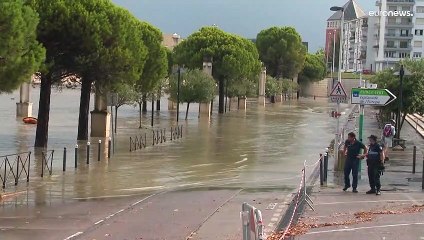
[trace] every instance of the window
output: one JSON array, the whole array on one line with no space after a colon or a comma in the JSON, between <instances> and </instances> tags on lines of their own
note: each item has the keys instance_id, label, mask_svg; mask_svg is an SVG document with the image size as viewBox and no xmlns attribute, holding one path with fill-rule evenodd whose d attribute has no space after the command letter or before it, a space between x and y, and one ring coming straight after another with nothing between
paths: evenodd
<instances>
[{"instance_id":1,"label":"window","mask_svg":"<svg viewBox=\"0 0 424 240\"><path fill-rule=\"evenodd\" d=\"M388 24L396 24L396 18L392 17L388 17Z\"/></svg>"},{"instance_id":2,"label":"window","mask_svg":"<svg viewBox=\"0 0 424 240\"><path fill-rule=\"evenodd\" d=\"M415 25L424 25L424 18L416 18Z\"/></svg>"},{"instance_id":3,"label":"window","mask_svg":"<svg viewBox=\"0 0 424 240\"><path fill-rule=\"evenodd\" d=\"M400 46L399 44L400 48L408 48L408 42L406 41L400 41Z\"/></svg>"},{"instance_id":4,"label":"window","mask_svg":"<svg viewBox=\"0 0 424 240\"><path fill-rule=\"evenodd\" d=\"M408 6L403 6L402 9L402 11L411 11L411 8Z\"/></svg>"},{"instance_id":5,"label":"window","mask_svg":"<svg viewBox=\"0 0 424 240\"><path fill-rule=\"evenodd\" d=\"M421 41L414 41L414 47L418 47L418 48L422 47L423 42Z\"/></svg>"},{"instance_id":6,"label":"window","mask_svg":"<svg viewBox=\"0 0 424 240\"><path fill-rule=\"evenodd\" d=\"M394 58L395 52L393 51L385 51L385 57L388 58Z\"/></svg>"},{"instance_id":7,"label":"window","mask_svg":"<svg viewBox=\"0 0 424 240\"><path fill-rule=\"evenodd\" d=\"M410 31L405 29L401 29L400 34L402 36L409 36Z\"/></svg>"},{"instance_id":8,"label":"window","mask_svg":"<svg viewBox=\"0 0 424 240\"><path fill-rule=\"evenodd\" d=\"M416 12L419 13L424 13L424 6L417 6L416 8Z\"/></svg>"},{"instance_id":9,"label":"window","mask_svg":"<svg viewBox=\"0 0 424 240\"><path fill-rule=\"evenodd\" d=\"M397 11L397 6L389 6L389 11Z\"/></svg>"},{"instance_id":10,"label":"window","mask_svg":"<svg viewBox=\"0 0 424 240\"><path fill-rule=\"evenodd\" d=\"M422 29L416 29L415 31L415 35L418 36L423 36L424 32L424 30Z\"/></svg>"},{"instance_id":11,"label":"window","mask_svg":"<svg viewBox=\"0 0 424 240\"><path fill-rule=\"evenodd\" d=\"M396 30L394 29L388 29L388 34L386 35L391 36L396 36Z\"/></svg>"},{"instance_id":12,"label":"window","mask_svg":"<svg viewBox=\"0 0 424 240\"><path fill-rule=\"evenodd\" d=\"M413 58L421 58L422 54L421 52L414 52L413 54Z\"/></svg>"},{"instance_id":13,"label":"window","mask_svg":"<svg viewBox=\"0 0 424 240\"><path fill-rule=\"evenodd\" d=\"M401 18L401 24L407 25L408 24L412 22L412 19L410 18Z\"/></svg>"},{"instance_id":14,"label":"window","mask_svg":"<svg viewBox=\"0 0 424 240\"><path fill-rule=\"evenodd\" d=\"M405 52L401 52L400 54L399 52L399 58L409 58L410 54Z\"/></svg>"},{"instance_id":15,"label":"window","mask_svg":"<svg viewBox=\"0 0 424 240\"><path fill-rule=\"evenodd\" d=\"M389 47L393 48L395 46L394 41L387 41L387 47Z\"/></svg>"}]
</instances>

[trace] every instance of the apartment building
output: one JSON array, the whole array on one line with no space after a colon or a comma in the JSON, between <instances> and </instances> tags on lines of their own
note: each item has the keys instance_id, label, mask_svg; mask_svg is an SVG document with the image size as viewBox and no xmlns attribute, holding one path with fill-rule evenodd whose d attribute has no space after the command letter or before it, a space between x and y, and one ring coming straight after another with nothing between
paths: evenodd
<instances>
[{"instance_id":1,"label":"apartment building","mask_svg":"<svg viewBox=\"0 0 424 240\"><path fill-rule=\"evenodd\" d=\"M368 32L368 23L367 16L365 13L355 0L350 0L342 7L345 9L344 14L343 52L342 65L342 71L358 71L362 69L363 62L360 58L365 58L366 54L366 47ZM337 54L339 49L333 49L338 45L333 43L339 41L342 14L340 12L336 12L327 20L326 41L325 51L330 62L332 61L333 51Z\"/></svg>"},{"instance_id":2,"label":"apartment building","mask_svg":"<svg viewBox=\"0 0 424 240\"><path fill-rule=\"evenodd\" d=\"M373 52L367 62L373 71L380 71L385 69L394 67L400 60L407 58L421 57L423 48L424 15L424 1L412 0L380 0L375 2L378 8L378 16L369 17L375 19L374 24L375 27L374 40L371 40ZM393 13L398 12L398 14Z\"/></svg>"}]
</instances>

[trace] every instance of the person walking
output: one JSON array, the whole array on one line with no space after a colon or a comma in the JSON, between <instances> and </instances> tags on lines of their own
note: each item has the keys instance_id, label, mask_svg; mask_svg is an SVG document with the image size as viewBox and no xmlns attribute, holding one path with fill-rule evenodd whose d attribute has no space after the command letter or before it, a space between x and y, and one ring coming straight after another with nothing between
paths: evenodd
<instances>
[{"instance_id":1,"label":"person walking","mask_svg":"<svg viewBox=\"0 0 424 240\"><path fill-rule=\"evenodd\" d=\"M388 149L393 147L393 139L396 133L396 131L395 124L396 124L395 120L391 119L390 122L385 125L383 129L382 138L383 146L384 146L383 150L385 158L384 161L389 161L388 150Z\"/></svg>"},{"instance_id":2,"label":"person walking","mask_svg":"<svg viewBox=\"0 0 424 240\"><path fill-rule=\"evenodd\" d=\"M347 191L352 185L352 192L357 193L358 178L359 168L359 161L365 158L365 154L367 154L367 147L361 142L356 139L356 134L352 132L348 133L348 138L345 143L344 150L344 154L346 158L344 170L344 179L345 185L342 191ZM350 182L350 174L352 171L352 184L351 186ZM362 148L364 151L364 155L360 154Z\"/></svg>"},{"instance_id":3,"label":"person walking","mask_svg":"<svg viewBox=\"0 0 424 240\"><path fill-rule=\"evenodd\" d=\"M366 156L367 158L368 173L369 183L371 189L365 193L368 194L372 194L381 195L381 190L380 192L381 187L380 178L381 170L381 166L384 166L384 152L382 148L377 142L377 137L374 135L372 135L368 138L370 143L368 153Z\"/></svg>"}]
</instances>

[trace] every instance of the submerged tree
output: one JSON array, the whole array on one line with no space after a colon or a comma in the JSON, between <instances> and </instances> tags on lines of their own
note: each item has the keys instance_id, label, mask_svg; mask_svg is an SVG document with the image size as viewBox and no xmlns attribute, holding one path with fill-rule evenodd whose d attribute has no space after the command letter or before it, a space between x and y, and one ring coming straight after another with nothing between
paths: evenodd
<instances>
[{"instance_id":1,"label":"submerged tree","mask_svg":"<svg viewBox=\"0 0 424 240\"><path fill-rule=\"evenodd\" d=\"M175 60L177 64L184 65L190 69L202 69L204 60L213 62L212 74L218 83L219 95L219 113L224 113L225 81L233 79L245 79L253 75L259 75L261 65L259 61L259 56L255 45L250 41L242 38L238 36L227 33L215 27L204 27L190 36L175 48Z\"/></svg>"},{"instance_id":2,"label":"submerged tree","mask_svg":"<svg viewBox=\"0 0 424 240\"><path fill-rule=\"evenodd\" d=\"M200 70L191 70L184 73L182 80L180 84L180 101L187 103L187 106L185 119L187 119L190 105L192 103L201 103L210 102L213 98L215 94L215 82L213 78L207 74ZM178 91L178 81L177 76L173 76L170 80L170 91L171 99L176 100Z\"/></svg>"}]
</instances>

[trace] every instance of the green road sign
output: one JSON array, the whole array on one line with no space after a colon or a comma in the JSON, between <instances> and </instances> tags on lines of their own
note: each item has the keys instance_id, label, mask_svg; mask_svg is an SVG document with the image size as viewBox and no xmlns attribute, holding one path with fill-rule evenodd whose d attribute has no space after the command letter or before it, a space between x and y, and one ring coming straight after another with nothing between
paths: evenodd
<instances>
[{"instance_id":1,"label":"green road sign","mask_svg":"<svg viewBox=\"0 0 424 240\"><path fill-rule=\"evenodd\" d=\"M386 89L373 89L357 88L353 88L352 91L351 103L354 104L366 105L381 106L385 106L389 104L395 100L396 96Z\"/></svg>"}]
</instances>

